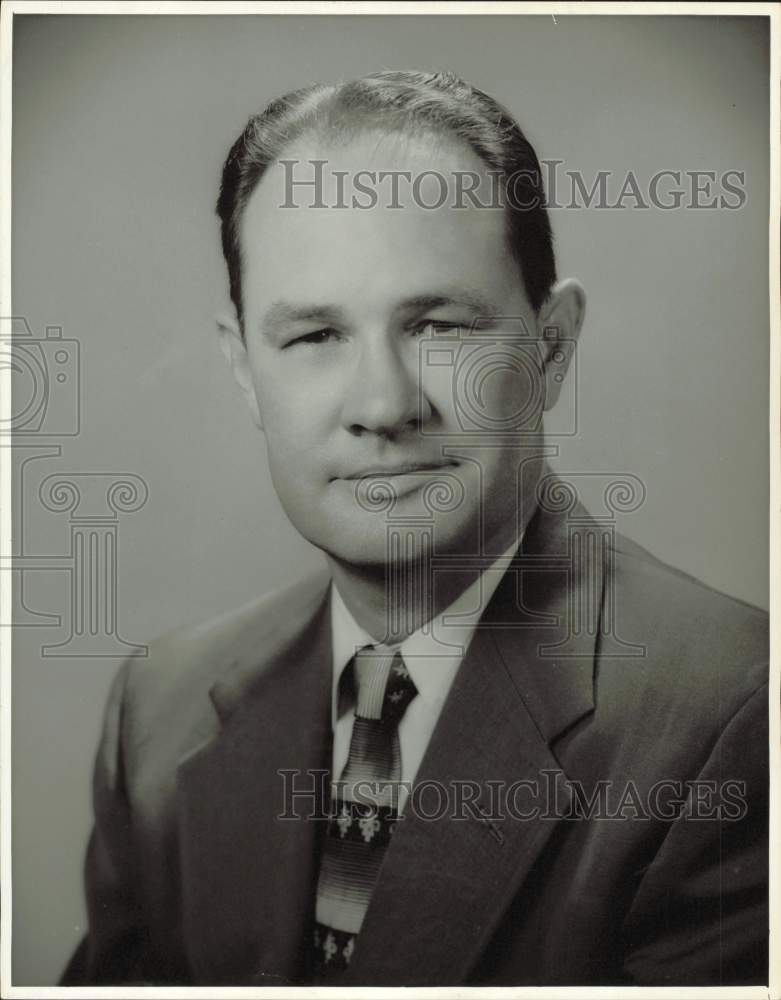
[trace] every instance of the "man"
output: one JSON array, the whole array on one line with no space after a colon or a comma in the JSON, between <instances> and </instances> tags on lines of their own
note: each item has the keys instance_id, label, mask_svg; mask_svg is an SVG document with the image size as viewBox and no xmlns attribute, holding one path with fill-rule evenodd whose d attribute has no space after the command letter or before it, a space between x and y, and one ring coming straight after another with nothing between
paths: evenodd
<instances>
[{"instance_id":1,"label":"man","mask_svg":"<svg viewBox=\"0 0 781 1000\"><path fill-rule=\"evenodd\" d=\"M124 664L112 689L94 775L95 827L86 859L89 932L64 975L63 983L410 985L714 985L767 981L766 623L764 614L664 565L580 507L572 483L549 474L543 421L559 397L584 315L584 292L575 280L557 281L537 157L515 122L492 99L450 75L390 71L337 87L316 87L279 99L251 121L226 160L219 205L233 310L219 321L222 346L266 443L273 484L291 521L327 558L328 574L158 641L147 660Z\"/></svg>"}]
</instances>

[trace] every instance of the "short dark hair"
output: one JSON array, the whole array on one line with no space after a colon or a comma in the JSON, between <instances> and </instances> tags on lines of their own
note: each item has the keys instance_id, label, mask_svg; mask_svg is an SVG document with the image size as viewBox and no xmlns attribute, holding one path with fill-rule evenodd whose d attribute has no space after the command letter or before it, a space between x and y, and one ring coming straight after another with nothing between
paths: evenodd
<instances>
[{"instance_id":1,"label":"short dark hair","mask_svg":"<svg viewBox=\"0 0 781 1000\"><path fill-rule=\"evenodd\" d=\"M449 72L385 71L337 85L314 85L275 99L261 112L251 117L230 151L224 165L217 212L221 221L222 247L229 274L230 293L242 326L241 257L239 234L241 218L248 201L268 166L279 159L292 141L307 131L350 131L382 129L444 134L461 139L502 179L513 178L513 199L505 199L508 243L520 270L526 293L534 310L539 311L556 279L552 234L546 207L539 158L510 113L487 94Z\"/></svg>"}]
</instances>

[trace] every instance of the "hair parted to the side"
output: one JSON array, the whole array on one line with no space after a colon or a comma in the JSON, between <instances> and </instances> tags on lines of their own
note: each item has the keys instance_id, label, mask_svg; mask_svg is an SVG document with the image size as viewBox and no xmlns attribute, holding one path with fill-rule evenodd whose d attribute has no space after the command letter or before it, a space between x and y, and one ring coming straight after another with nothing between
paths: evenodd
<instances>
[{"instance_id":1,"label":"hair parted to the side","mask_svg":"<svg viewBox=\"0 0 781 1000\"><path fill-rule=\"evenodd\" d=\"M230 294L243 327L239 231L242 215L249 199L269 165L279 160L294 140L305 132L324 133L384 130L391 132L426 132L455 137L468 145L503 181L512 177L513 197L505 200L508 242L520 270L526 293L533 308L538 312L556 279L555 260L539 160L534 150L509 112L488 95L449 72L385 71L337 85L314 85L274 99L262 112L252 116L231 149L224 165L217 211L221 224L222 247L229 274Z\"/></svg>"}]
</instances>

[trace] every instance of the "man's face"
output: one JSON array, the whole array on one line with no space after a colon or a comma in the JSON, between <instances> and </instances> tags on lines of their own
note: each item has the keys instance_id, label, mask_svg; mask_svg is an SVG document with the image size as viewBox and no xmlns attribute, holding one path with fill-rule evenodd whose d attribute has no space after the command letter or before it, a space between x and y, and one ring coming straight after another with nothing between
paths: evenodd
<instances>
[{"instance_id":1,"label":"man's face","mask_svg":"<svg viewBox=\"0 0 781 1000\"><path fill-rule=\"evenodd\" d=\"M273 164L250 198L242 222L245 392L250 380L266 439L272 480L284 509L301 534L329 554L352 564L377 565L388 562L387 525L393 522L433 523L437 553L458 555L497 554L509 545L517 531L519 461L539 448L540 437L525 433L521 450L518 437L501 433L523 409L525 429L541 414L540 387L526 369L498 360L486 314L516 318L498 337L507 343L508 330L536 332L538 320L526 297L518 267L507 250L503 210L467 207L429 209L439 189L401 184L395 209L387 187L380 186L377 207L312 208L313 191L295 188L292 209L282 166ZM297 179L313 177L312 159L325 159L323 199L329 207L339 203L337 184L346 184L342 201L351 204L351 179L364 170L439 171L451 185L454 170L485 172L484 164L467 148L441 140L371 134L332 147L303 140L284 157L299 162L292 175ZM431 339L461 337L475 370L473 379L454 378L457 343L441 344L451 352L431 350ZM465 431L459 391L473 392L472 406L488 417ZM483 339L470 343L469 329L480 319Z\"/></svg>"}]
</instances>

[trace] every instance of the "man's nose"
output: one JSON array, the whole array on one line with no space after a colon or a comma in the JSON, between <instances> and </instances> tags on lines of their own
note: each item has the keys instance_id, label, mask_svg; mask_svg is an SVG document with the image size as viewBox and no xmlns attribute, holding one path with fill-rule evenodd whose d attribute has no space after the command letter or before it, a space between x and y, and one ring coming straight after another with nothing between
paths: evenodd
<instances>
[{"instance_id":1,"label":"man's nose","mask_svg":"<svg viewBox=\"0 0 781 1000\"><path fill-rule=\"evenodd\" d=\"M363 345L344 398L343 409L343 424L354 434L369 433L392 436L416 427L426 418L430 408L421 395L418 374L419 361L417 352L404 349L409 345L399 345L380 337L375 341Z\"/></svg>"}]
</instances>

